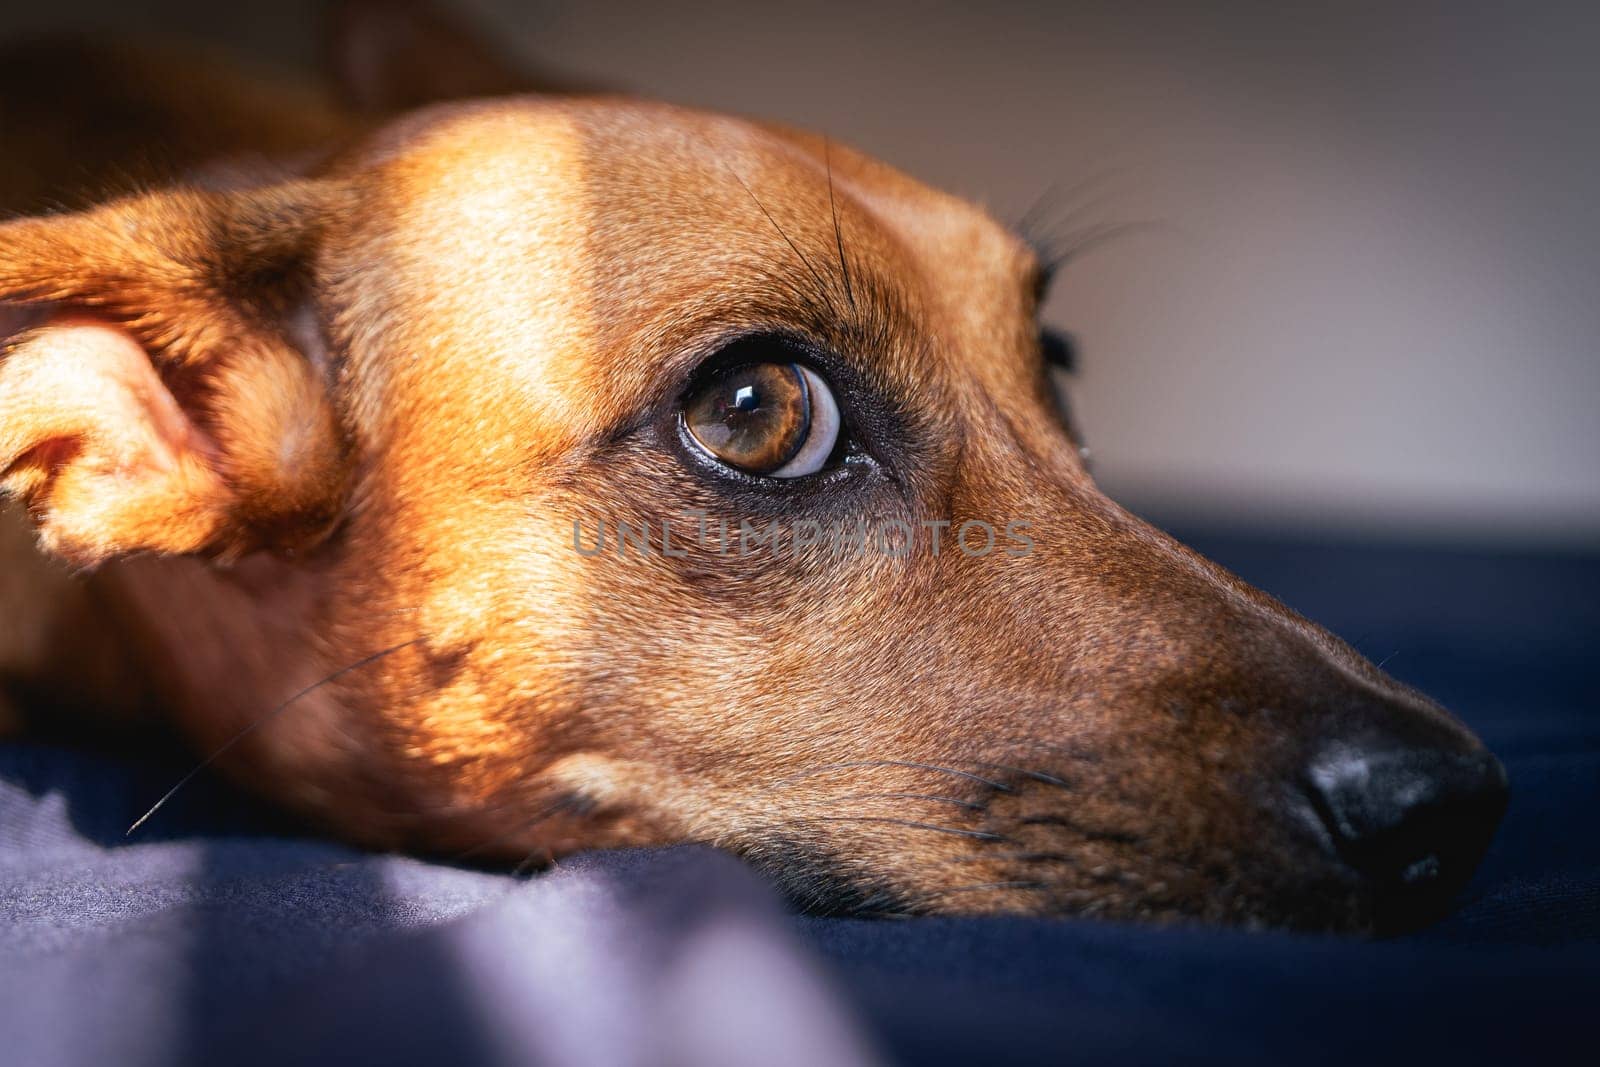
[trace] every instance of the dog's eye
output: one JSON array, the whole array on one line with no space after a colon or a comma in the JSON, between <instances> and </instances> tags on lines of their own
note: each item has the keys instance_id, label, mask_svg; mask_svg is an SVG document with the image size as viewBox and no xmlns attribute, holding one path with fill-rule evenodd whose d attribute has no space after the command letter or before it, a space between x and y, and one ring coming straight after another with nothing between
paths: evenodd
<instances>
[{"instance_id":1,"label":"dog's eye","mask_svg":"<svg viewBox=\"0 0 1600 1067\"><path fill-rule=\"evenodd\" d=\"M746 473L779 478L798 478L819 471L834 451L840 428L839 409L830 388L818 374L800 363L761 362L744 364L720 370L698 385L687 399L683 411L684 424L697 444L715 459Z\"/></svg>"},{"instance_id":2,"label":"dog's eye","mask_svg":"<svg viewBox=\"0 0 1600 1067\"><path fill-rule=\"evenodd\" d=\"M1041 329L1039 341L1041 353L1048 365L1070 373L1075 372L1077 368L1077 347L1075 339L1070 334L1049 328Z\"/></svg>"},{"instance_id":3,"label":"dog's eye","mask_svg":"<svg viewBox=\"0 0 1600 1067\"><path fill-rule=\"evenodd\" d=\"M1085 443L1074 418L1067 390L1067 378L1076 368L1076 345L1071 335L1045 328L1040 334L1040 350L1047 364L1051 390L1058 416L1069 437L1076 445L1080 458L1086 467L1092 466L1092 452Z\"/></svg>"}]
</instances>

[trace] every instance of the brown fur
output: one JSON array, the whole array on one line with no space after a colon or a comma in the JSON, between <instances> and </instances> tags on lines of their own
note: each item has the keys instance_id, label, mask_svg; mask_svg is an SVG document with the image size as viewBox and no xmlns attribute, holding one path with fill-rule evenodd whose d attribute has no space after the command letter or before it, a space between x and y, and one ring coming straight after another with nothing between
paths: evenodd
<instances>
[{"instance_id":1,"label":"brown fur","mask_svg":"<svg viewBox=\"0 0 1600 1067\"><path fill-rule=\"evenodd\" d=\"M344 836L375 846L520 859L597 846L709 840L764 864L811 906L876 911L1065 911L1350 927L1371 922L1371 900L1329 862L1291 784L1309 741L1331 722L1403 718L1411 732L1467 751L1471 735L1337 640L1119 509L1096 490L1052 409L1036 336L1038 265L1026 246L979 210L818 136L629 99L537 97L450 104L377 125L296 92L149 90L133 109L143 157L158 143L174 157L129 168L126 130L103 109L147 75L99 53L73 53L81 94L10 80L6 102L50 99L56 126L25 106L8 113L29 139L1 183L11 206L28 211L84 173L91 188L164 186L73 214L21 220L0 228L0 299L48 319L14 337L0 366L0 468L51 553L93 573L92 588L126 608L104 640L202 752L217 751L291 694L386 649L266 721L220 761L228 773ZM744 331L783 332L836 355L835 380L858 425L874 429L863 459L798 486L722 480L682 455L673 404L699 361ZM737 521L895 519L1030 521L1033 555L914 554L589 557L572 550L574 519L672 520L694 509ZM61 622L34 609L0 666L36 691L61 676L47 638ZM452 95L448 72L385 91L393 73L426 63L410 54L353 88L362 108ZM276 175L257 182L191 148L198 141ZM62 613L76 610L59 576L45 576ZM97 137L62 139L67 122L90 122Z\"/></svg>"}]
</instances>

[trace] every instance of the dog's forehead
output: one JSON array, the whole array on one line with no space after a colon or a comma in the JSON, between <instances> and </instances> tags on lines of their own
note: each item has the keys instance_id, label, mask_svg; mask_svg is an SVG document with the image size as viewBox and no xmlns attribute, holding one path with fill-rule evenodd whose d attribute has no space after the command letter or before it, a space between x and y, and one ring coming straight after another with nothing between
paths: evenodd
<instances>
[{"instance_id":1,"label":"dog's forehead","mask_svg":"<svg viewBox=\"0 0 1600 1067\"><path fill-rule=\"evenodd\" d=\"M870 354L883 381L908 390L937 372L940 353L970 352L1025 318L1032 257L1021 242L974 206L923 185L878 162L813 135L664 105L615 100L560 102L529 99L459 106L416 117L383 137L364 163L371 211L361 223L365 261L383 263L389 315L416 376L443 369L416 384L438 398L457 391L480 416L511 403L522 426L535 420L556 440L605 431L658 388L674 358L690 359L722 337L743 330L829 330L829 319L869 318L885 341Z\"/></svg>"}]
</instances>

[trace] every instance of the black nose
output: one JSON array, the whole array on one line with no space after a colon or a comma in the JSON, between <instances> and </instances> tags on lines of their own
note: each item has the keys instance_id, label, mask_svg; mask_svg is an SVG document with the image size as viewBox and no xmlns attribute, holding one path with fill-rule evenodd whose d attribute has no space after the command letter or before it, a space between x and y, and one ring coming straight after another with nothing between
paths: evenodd
<instances>
[{"instance_id":1,"label":"black nose","mask_svg":"<svg viewBox=\"0 0 1600 1067\"><path fill-rule=\"evenodd\" d=\"M1309 781L1312 800L1341 859L1371 884L1380 902L1395 909L1440 907L1466 882L1488 846L1507 804L1507 778L1501 763L1484 749L1469 752L1375 742L1367 744L1342 743L1326 750L1310 766Z\"/></svg>"}]
</instances>

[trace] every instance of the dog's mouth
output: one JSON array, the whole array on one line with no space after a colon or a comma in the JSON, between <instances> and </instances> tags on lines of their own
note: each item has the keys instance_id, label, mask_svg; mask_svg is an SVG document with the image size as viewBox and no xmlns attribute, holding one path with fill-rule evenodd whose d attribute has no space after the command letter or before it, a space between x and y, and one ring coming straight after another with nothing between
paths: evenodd
<instances>
[{"instance_id":1,"label":"dog's mouth","mask_svg":"<svg viewBox=\"0 0 1600 1067\"><path fill-rule=\"evenodd\" d=\"M1426 926L1447 914L1484 856L1506 806L1505 773L1491 755L1482 758L1456 760L1463 777L1453 785L1409 783L1420 801L1387 811L1366 795L1363 807L1324 788L1278 805L1281 835L1264 829L1256 842L1209 852L1179 847L1166 850L1159 836L1101 830L1092 832L1068 815L1032 814L974 832L973 848L929 859L911 842L902 856L874 857L842 843L790 833L740 839L734 850L771 879L796 910L810 916L900 918L928 915L1014 914L1174 923L1194 922L1247 927L1392 936Z\"/></svg>"},{"instance_id":2,"label":"dog's mouth","mask_svg":"<svg viewBox=\"0 0 1600 1067\"><path fill-rule=\"evenodd\" d=\"M875 919L896 919L941 915L964 916L1004 914L1162 923L1189 923L1395 937L1427 926L1447 916L1470 877L1471 868L1446 873L1437 859L1421 863L1405 879L1377 885L1342 870L1297 872L1249 886L1236 877L1221 879L1204 867L1190 870L1198 892L1185 896L1158 882L1154 893L1141 892L1151 881L1135 873L1142 863L1121 871L1103 864L1096 867L1094 878L1108 884L1087 889L1071 879L1052 886L1050 873L1035 869L980 885L910 886L842 859L839 853L786 839L743 851L744 858L771 880L794 910L806 916Z\"/></svg>"}]
</instances>

